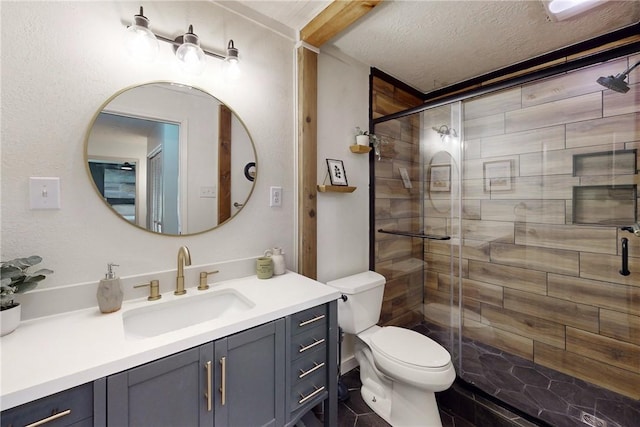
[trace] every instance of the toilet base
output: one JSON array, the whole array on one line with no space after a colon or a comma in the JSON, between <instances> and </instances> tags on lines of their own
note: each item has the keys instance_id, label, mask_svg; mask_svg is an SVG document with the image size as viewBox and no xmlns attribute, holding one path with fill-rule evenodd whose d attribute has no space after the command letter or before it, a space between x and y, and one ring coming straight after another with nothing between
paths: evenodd
<instances>
[{"instance_id":1,"label":"toilet base","mask_svg":"<svg viewBox=\"0 0 640 427\"><path fill-rule=\"evenodd\" d=\"M378 415L394 427L442 427L441 421L434 393L411 385L391 380L375 367L370 350L358 342L355 355L360 365L360 375L362 384L361 393L364 402Z\"/></svg>"},{"instance_id":2,"label":"toilet base","mask_svg":"<svg viewBox=\"0 0 640 427\"><path fill-rule=\"evenodd\" d=\"M363 386L360 391L363 399L368 406L379 416L394 427L442 427L442 423L440 417L434 393L424 392L426 391L393 383L391 393L391 395L376 393L373 388Z\"/></svg>"}]
</instances>

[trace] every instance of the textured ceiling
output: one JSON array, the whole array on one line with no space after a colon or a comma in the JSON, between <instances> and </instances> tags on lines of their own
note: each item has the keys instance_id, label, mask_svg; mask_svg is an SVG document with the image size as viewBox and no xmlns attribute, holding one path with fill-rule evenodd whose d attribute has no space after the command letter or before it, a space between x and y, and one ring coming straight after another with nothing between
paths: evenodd
<instances>
[{"instance_id":1,"label":"textured ceiling","mask_svg":"<svg viewBox=\"0 0 640 427\"><path fill-rule=\"evenodd\" d=\"M542 0L454 1L423 0L419 1L385 0L370 12L327 44L360 61L383 71L423 92L427 92L481 75L636 23L640 21L640 0L610 1L590 11L564 21L554 22L548 19ZM291 30L289 34L295 34L330 2L323 0L288 0L282 1L255 0L235 2Z\"/></svg>"}]
</instances>

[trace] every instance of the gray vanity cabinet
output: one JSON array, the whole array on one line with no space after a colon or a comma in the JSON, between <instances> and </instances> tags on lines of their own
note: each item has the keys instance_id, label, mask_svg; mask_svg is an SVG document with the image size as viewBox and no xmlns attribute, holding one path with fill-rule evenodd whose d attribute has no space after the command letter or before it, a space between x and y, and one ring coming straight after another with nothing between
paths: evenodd
<instances>
[{"instance_id":1,"label":"gray vanity cabinet","mask_svg":"<svg viewBox=\"0 0 640 427\"><path fill-rule=\"evenodd\" d=\"M130 426L135 427L163 426L172 427L182 426L199 427L213 427L213 402L208 408L208 398L205 393L211 384L212 376L207 376L207 369L212 375L213 365L213 343L208 343L126 371L107 377L107 426L120 427Z\"/></svg>"},{"instance_id":2,"label":"gray vanity cabinet","mask_svg":"<svg viewBox=\"0 0 640 427\"><path fill-rule=\"evenodd\" d=\"M259 426L278 427L295 425L302 416L314 407L323 404L324 426L333 427L337 422L337 341L338 335L336 302L332 301L274 321L163 358L2 412L1 427L23 426L42 420L48 420L47 427L249 427Z\"/></svg>"},{"instance_id":3,"label":"gray vanity cabinet","mask_svg":"<svg viewBox=\"0 0 640 427\"><path fill-rule=\"evenodd\" d=\"M218 393L215 405L215 426L253 426L278 427L284 425L285 413L284 409L285 365L284 361L285 345L285 319L280 319L219 340L215 342L215 358L217 365L215 387Z\"/></svg>"},{"instance_id":4,"label":"gray vanity cabinet","mask_svg":"<svg viewBox=\"0 0 640 427\"><path fill-rule=\"evenodd\" d=\"M109 427L151 427L275 426L284 426L284 381L285 375L284 350L284 318L202 345L121 373L110 376L107 380L107 418Z\"/></svg>"},{"instance_id":5,"label":"gray vanity cabinet","mask_svg":"<svg viewBox=\"0 0 640 427\"><path fill-rule=\"evenodd\" d=\"M289 413L287 426L292 426L303 416L317 405L322 404L322 409L325 426L332 427L337 424L337 378L338 374L337 361L338 326L337 321L337 303L333 301L294 314L286 318L287 334L287 344L286 365L288 366L286 378L287 389L286 400L286 406Z\"/></svg>"}]
</instances>

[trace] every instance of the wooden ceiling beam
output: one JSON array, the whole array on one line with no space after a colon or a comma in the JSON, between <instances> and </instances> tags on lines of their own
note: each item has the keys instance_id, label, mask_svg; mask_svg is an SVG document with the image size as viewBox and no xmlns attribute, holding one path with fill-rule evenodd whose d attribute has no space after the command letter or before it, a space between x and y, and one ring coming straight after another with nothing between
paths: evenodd
<instances>
[{"instance_id":1,"label":"wooden ceiling beam","mask_svg":"<svg viewBox=\"0 0 640 427\"><path fill-rule=\"evenodd\" d=\"M369 12L383 0L335 0L308 23L300 32L300 40L318 48L335 36L347 28L361 17Z\"/></svg>"}]
</instances>

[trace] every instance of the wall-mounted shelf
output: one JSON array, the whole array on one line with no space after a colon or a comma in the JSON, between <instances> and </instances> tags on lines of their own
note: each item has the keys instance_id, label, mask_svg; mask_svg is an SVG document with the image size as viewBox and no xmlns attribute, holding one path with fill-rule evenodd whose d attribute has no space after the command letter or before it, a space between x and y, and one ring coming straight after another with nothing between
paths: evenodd
<instances>
[{"instance_id":1,"label":"wall-mounted shelf","mask_svg":"<svg viewBox=\"0 0 640 427\"><path fill-rule=\"evenodd\" d=\"M317 188L319 192L332 192L351 193L355 191L357 187L344 186L322 185L317 185Z\"/></svg>"},{"instance_id":2,"label":"wall-mounted shelf","mask_svg":"<svg viewBox=\"0 0 640 427\"><path fill-rule=\"evenodd\" d=\"M361 154L369 153L370 152L372 147L363 145L350 145L350 150L352 153Z\"/></svg>"}]
</instances>

